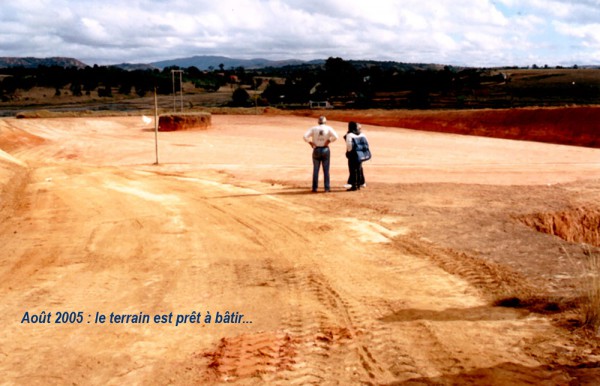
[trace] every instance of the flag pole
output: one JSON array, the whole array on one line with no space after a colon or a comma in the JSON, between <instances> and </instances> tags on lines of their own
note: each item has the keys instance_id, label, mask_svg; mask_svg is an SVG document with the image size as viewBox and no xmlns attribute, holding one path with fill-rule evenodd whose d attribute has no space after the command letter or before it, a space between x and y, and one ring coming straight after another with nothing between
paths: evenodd
<instances>
[{"instance_id":1,"label":"flag pole","mask_svg":"<svg viewBox=\"0 0 600 386\"><path fill-rule=\"evenodd\" d=\"M159 161L158 154L158 110L157 95L157 91L155 86L154 91L154 108L155 138L155 152L156 160L155 165L158 165Z\"/></svg>"}]
</instances>

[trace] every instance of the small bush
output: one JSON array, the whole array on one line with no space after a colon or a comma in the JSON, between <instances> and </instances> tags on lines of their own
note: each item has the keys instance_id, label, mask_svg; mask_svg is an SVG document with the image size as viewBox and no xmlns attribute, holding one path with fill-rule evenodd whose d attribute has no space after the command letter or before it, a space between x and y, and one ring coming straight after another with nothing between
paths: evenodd
<instances>
[{"instance_id":1,"label":"small bush","mask_svg":"<svg viewBox=\"0 0 600 386\"><path fill-rule=\"evenodd\" d=\"M249 94L246 90L240 87L235 90L232 95L232 101L231 105L235 107L242 107L249 106L250 95Z\"/></svg>"},{"instance_id":2,"label":"small bush","mask_svg":"<svg viewBox=\"0 0 600 386\"><path fill-rule=\"evenodd\" d=\"M584 260L582 266L583 270L581 288L583 298L581 306L584 325L591 327L598 333L600 329L600 254L596 253L589 253L586 260Z\"/></svg>"},{"instance_id":3,"label":"small bush","mask_svg":"<svg viewBox=\"0 0 600 386\"><path fill-rule=\"evenodd\" d=\"M592 247L588 247L584 252L584 258L580 260L575 260L564 250L572 264L579 267L579 272L577 284L580 295L580 302L579 306L581 313L583 326L593 329L596 334L600 336L600 252L596 252L592 251Z\"/></svg>"},{"instance_id":4,"label":"small bush","mask_svg":"<svg viewBox=\"0 0 600 386\"><path fill-rule=\"evenodd\" d=\"M113 90L109 87L98 88L98 96L101 97L113 97L112 91Z\"/></svg>"}]
</instances>

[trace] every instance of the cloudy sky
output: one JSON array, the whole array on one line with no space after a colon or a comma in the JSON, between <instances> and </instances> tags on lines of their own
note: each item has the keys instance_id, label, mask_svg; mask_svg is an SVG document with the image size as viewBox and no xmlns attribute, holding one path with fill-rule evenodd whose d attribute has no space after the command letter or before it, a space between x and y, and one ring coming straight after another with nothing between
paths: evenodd
<instances>
[{"instance_id":1,"label":"cloudy sky","mask_svg":"<svg viewBox=\"0 0 600 386\"><path fill-rule=\"evenodd\" d=\"M90 65L94 64L141 63L199 55L220 55L238 58L299 59L307 60L340 57L344 59L368 59L478 66L531 65L549 65L600 64L600 0L195 0L0 0L0 56L31 56L38 57L61 56L75 57Z\"/></svg>"}]
</instances>

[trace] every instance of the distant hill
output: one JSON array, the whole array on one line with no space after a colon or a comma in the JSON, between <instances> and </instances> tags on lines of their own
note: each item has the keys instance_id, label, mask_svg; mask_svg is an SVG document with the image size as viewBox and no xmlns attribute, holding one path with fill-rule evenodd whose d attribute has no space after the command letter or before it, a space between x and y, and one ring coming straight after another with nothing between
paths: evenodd
<instances>
[{"instance_id":1,"label":"distant hill","mask_svg":"<svg viewBox=\"0 0 600 386\"><path fill-rule=\"evenodd\" d=\"M279 60L277 61L259 58L251 59L238 59L220 56L193 56L193 57L173 59L149 63L153 66L162 69L166 67L175 66L182 68L186 68L194 66L201 70L219 69L222 64L224 69L228 69L242 67L246 69L257 69L269 67L281 67L291 65L295 65L319 63L323 63L326 61L322 60L308 62L294 59L288 60Z\"/></svg>"},{"instance_id":2,"label":"distant hill","mask_svg":"<svg viewBox=\"0 0 600 386\"><path fill-rule=\"evenodd\" d=\"M144 70L152 70L156 69L156 67L150 64L138 63L123 63L119 64L111 65L112 67L116 67L127 71Z\"/></svg>"},{"instance_id":3,"label":"distant hill","mask_svg":"<svg viewBox=\"0 0 600 386\"><path fill-rule=\"evenodd\" d=\"M271 60L259 58L251 59L239 59L220 56L194 56L192 57L182 58L153 62L149 64L162 70L166 67L175 66L182 68L186 68L194 66L201 70L219 69L221 64L225 70L241 67L250 70L269 68L276 68L288 66L319 66L326 63L326 59L318 59L310 61L305 61L293 59L287 60ZM358 68L362 67L379 66L385 69L389 67L405 70L439 70L444 68L444 65L421 63L402 63L390 61L360 60L349 60L348 62Z\"/></svg>"},{"instance_id":4,"label":"distant hill","mask_svg":"<svg viewBox=\"0 0 600 386\"><path fill-rule=\"evenodd\" d=\"M271 60L262 58L246 59L241 59L219 56L200 55L189 57L172 59L147 63L124 63L108 65L129 71L142 70L164 69L165 67L176 66L184 69L193 66L201 70L218 70L222 65L225 70L241 67L250 70L269 68L277 68L289 66L304 66L317 67L326 64L326 59L320 59L305 61L295 59L283 60ZM51 66L85 68L87 64L75 58L63 57L49 57L45 58L27 57L0 57L0 69L17 67L34 68L41 66ZM346 60L357 68L362 68L376 66L385 70L391 68L403 71L428 70L441 70L446 66L442 64L424 63L408 63L392 61L362 60L351 60ZM600 69L599 65L579 65L578 69ZM455 69L473 68L467 66L449 66Z\"/></svg>"},{"instance_id":5,"label":"distant hill","mask_svg":"<svg viewBox=\"0 0 600 386\"><path fill-rule=\"evenodd\" d=\"M304 61L295 59L283 60L271 60L262 58L246 59L240 59L221 56L192 56L194 57L179 58L148 63L124 63L109 65L129 71L138 70L158 69L162 70L166 67L176 66L181 68L196 67L201 70L217 70L222 66L225 70L241 67L250 70L269 68L278 68L288 66L321 66L327 62L323 58L310 61ZM88 65L74 58L60 57L39 58L29 57L0 57L0 68L22 67L29 68L36 68L40 66L52 66L84 68ZM349 60L355 67L366 67L378 65L384 68L390 66L398 68L399 65L403 70L413 69L437 69L443 66L428 64L412 64L392 62L383 62L367 60Z\"/></svg>"},{"instance_id":6,"label":"distant hill","mask_svg":"<svg viewBox=\"0 0 600 386\"><path fill-rule=\"evenodd\" d=\"M88 65L74 58L60 57L41 58L27 57L0 57L0 68L22 67L29 68L36 68L40 66L57 66L66 68L70 67L84 68Z\"/></svg>"}]
</instances>

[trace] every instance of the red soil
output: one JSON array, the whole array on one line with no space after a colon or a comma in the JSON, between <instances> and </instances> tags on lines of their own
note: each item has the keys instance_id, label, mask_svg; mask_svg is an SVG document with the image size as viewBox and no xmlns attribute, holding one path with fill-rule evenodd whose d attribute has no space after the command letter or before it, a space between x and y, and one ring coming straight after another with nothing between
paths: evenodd
<instances>
[{"instance_id":1,"label":"red soil","mask_svg":"<svg viewBox=\"0 0 600 386\"><path fill-rule=\"evenodd\" d=\"M544 108L494 109L472 110L377 110L310 111L302 115L316 116L323 113L330 119L345 121L353 120L366 124L417 129L421 130L510 139L515 139L598 148L600 144L598 133L600 118L600 106L583 107Z\"/></svg>"}]
</instances>

